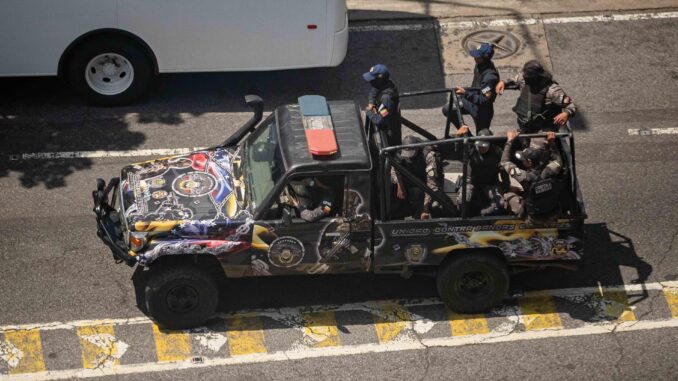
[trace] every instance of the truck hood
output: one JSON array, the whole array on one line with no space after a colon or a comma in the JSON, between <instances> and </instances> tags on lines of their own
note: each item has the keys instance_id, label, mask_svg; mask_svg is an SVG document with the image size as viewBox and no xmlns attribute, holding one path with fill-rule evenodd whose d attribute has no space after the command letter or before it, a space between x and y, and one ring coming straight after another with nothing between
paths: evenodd
<instances>
[{"instance_id":1,"label":"truck hood","mask_svg":"<svg viewBox=\"0 0 678 381\"><path fill-rule=\"evenodd\" d=\"M125 218L129 230L134 231L137 223L146 225L150 222L163 222L169 223L196 220L245 220L249 215L244 200L245 189L239 173L240 159L239 149L212 148L187 154L133 164L125 167L121 173L121 182L122 214Z\"/></svg>"}]
</instances>

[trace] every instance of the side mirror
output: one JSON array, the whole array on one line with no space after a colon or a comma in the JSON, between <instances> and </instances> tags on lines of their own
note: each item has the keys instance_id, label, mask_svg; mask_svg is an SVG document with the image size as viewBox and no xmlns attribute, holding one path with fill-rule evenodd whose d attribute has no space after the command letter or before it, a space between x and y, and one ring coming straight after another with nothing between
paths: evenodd
<instances>
[{"instance_id":1,"label":"side mirror","mask_svg":"<svg viewBox=\"0 0 678 381\"><path fill-rule=\"evenodd\" d=\"M283 207L282 214L282 220L284 225L287 226L291 226L292 224L292 217L291 212L289 207Z\"/></svg>"}]
</instances>

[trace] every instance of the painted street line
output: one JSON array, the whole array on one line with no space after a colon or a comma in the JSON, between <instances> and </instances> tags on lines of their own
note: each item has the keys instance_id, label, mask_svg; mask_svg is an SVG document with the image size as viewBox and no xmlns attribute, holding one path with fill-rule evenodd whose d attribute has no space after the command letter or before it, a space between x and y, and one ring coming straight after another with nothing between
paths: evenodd
<instances>
[{"instance_id":1,"label":"painted street line","mask_svg":"<svg viewBox=\"0 0 678 381\"><path fill-rule=\"evenodd\" d=\"M544 339L606 334L670 328L678 328L678 319L671 320L612 323L599 325L588 325L577 328L558 330L539 330L497 334L493 332L468 336L407 340L344 346L334 346L300 349L267 353L251 353L231 357L215 358L202 358L200 362L193 359L177 361L124 365L115 367L92 369L74 369L47 371L23 374L15 374L5 377L6 380L52 380L95 377L204 368L218 366L284 361L360 354L379 353L413 350L424 350L431 347L454 347L475 344L489 344Z\"/></svg>"},{"instance_id":2,"label":"painted street line","mask_svg":"<svg viewBox=\"0 0 678 381\"><path fill-rule=\"evenodd\" d=\"M665 135L678 134L678 128L674 127L672 128L650 128L632 129L628 129L628 134L631 136L642 136L661 135Z\"/></svg>"},{"instance_id":3,"label":"painted street line","mask_svg":"<svg viewBox=\"0 0 678 381\"><path fill-rule=\"evenodd\" d=\"M590 287L536 291L513 296L514 300L486 314L467 315L450 312L438 298L377 301L339 305L324 305L241 311L222 315L207 326L183 331L165 331L147 318L85 320L64 323L13 325L0 327L0 379L14 380L19 379L45 380L165 371L200 367L368 353L421 349L427 346L453 346L598 334L648 329L678 328L678 281L607 287ZM61 358L70 364L81 363L80 367L60 367L44 357L49 353L62 352L64 337L71 337L69 341L79 343L79 358ZM646 311L649 303L655 313L636 316L634 310ZM572 308L585 318L573 318ZM657 298L664 300L664 306L656 305ZM350 331L339 327L351 326ZM148 354L139 359L138 353ZM633 296L633 307L628 301Z\"/></svg>"},{"instance_id":4,"label":"painted street line","mask_svg":"<svg viewBox=\"0 0 678 381\"><path fill-rule=\"evenodd\" d=\"M678 18L678 12L651 12L647 13L617 14L605 14L585 16L561 17L529 18L520 18L470 21L446 22L440 23L439 26L431 22L415 24L353 26L349 28L349 32L376 32L411 31L428 30L436 28L447 29L466 29L478 27L488 28L489 27L499 27L525 25L533 25L541 23L548 24L587 23L602 22L625 21L634 21L658 19L665 19Z\"/></svg>"}]
</instances>

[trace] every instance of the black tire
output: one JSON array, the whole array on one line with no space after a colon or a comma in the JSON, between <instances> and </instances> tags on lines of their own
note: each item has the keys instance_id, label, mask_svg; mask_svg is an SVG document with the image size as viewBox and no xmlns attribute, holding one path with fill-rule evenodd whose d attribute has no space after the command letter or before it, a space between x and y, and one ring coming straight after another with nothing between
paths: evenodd
<instances>
[{"instance_id":1,"label":"black tire","mask_svg":"<svg viewBox=\"0 0 678 381\"><path fill-rule=\"evenodd\" d=\"M439 269L437 276L437 287L439 295L445 304L452 310L459 313L479 313L488 311L502 302L508 291L509 279L507 268L501 261L491 255L483 254L465 254L446 263Z\"/></svg>"},{"instance_id":2,"label":"black tire","mask_svg":"<svg viewBox=\"0 0 678 381\"><path fill-rule=\"evenodd\" d=\"M150 86L154 73L152 61L141 47L132 41L124 39L117 39L109 37L104 37L97 39L89 40L75 50L67 63L66 72L69 82L73 89L89 104L101 106L119 106L128 104L142 97ZM124 57L131 65L133 69L133 80L127 89L119 93L111 95L106 95L96 91L88 84L86 77L87 64L100 54L113 53Z\"/></svg>"},{"instance_id":3,"label":"black tire","mask_svg":"<svg viewBox=\"0 0 678 381\"><path fill-rule=\"evenodd\" d=\"M145 298L149 315L159 323L162 327L170 329L184 329L198 326L206 322L215 312L218 302L218 290L216 280L207 271L197 267L183 265L175 267L161 267L152 270L145 288Z\"/></svg>"}]
</instances>

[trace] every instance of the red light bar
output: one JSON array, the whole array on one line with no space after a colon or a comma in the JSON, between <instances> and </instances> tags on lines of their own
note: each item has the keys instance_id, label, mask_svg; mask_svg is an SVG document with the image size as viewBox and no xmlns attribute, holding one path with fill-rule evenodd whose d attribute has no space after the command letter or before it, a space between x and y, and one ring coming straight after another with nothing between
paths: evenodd
<instances>
[{"instance_id":1,"label":"red light bar","mask_svg":"<svg viewBox=\"0 0 678 381\"><path fill-rule=\"evenodd\" d=\"M321 156L330 156L338 153L338 148L331 117L325 97L310 95L298 98L302 115L302 121L309 151L312 155Z\"/></svg>"}]
</instances>

